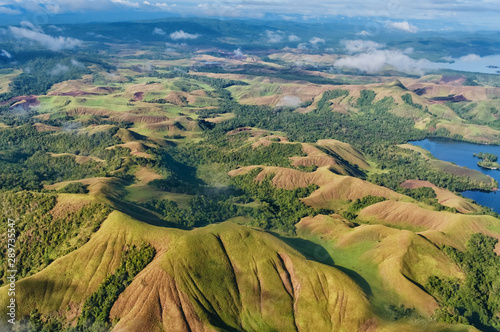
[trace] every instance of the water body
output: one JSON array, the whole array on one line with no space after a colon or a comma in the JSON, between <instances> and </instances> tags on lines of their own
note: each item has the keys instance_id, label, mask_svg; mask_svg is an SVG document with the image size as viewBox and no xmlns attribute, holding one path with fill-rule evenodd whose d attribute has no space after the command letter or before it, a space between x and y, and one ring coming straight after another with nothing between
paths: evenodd
<instances>
[{"instance_id":1,"label":"water body","mask_svg":"<svg viewBox=\"0 0 500 332\"><path fill-rule=\"evenodd\" d=\"M492 153L500 157L500 146L475 144L443 139L426 139L421 141L410 142L411 144L419 146L431 152L433 156L438 159L454 163L460 166L464 166L481 172L492 177L500 183L500 170L490 170L479 167L476 163L480 160L472 155L476 153L482 152L487 153ZM500 191L493 192L466 191L462 193L463 196L474 200L480 204L492 208L495 212L500 213Z\"/></svg>"},{"instance_id":2,"label":"water body","mask_svg":"<svg viewBox=\"0 0 500 332\"><path fill-rule=\"evenodd\" d=\"M454 59L454 63L438 64L439 68L456 70L460 71L475 72L493 74L500 74L500 55L490 55L492 56L478 57L472 56Z\"/></svg>"}]
</instances>

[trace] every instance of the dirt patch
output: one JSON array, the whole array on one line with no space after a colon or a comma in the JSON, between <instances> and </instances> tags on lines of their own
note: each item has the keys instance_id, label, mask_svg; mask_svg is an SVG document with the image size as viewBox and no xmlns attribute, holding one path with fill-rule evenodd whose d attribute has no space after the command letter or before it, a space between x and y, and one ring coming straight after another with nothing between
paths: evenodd
<instances>
[{"instance_id":1,"label":"dirt patch","mask_svg":"<svg viewBox=\"0 0 500 332\"><path fill-rule=\"evenodd\" d=\"M113 87L96 87L91 90L91 91L97 94L102 95L115 93L115 92L120 90L119 88Z\"/></svg>"},{"instance_id":2,"label":"dirt patch","mask_svg":"<svg viewBox=\"0 0 500 332\"><path fill-rule=\"evenodd\" d=\"M148 158L152 158L152 155L149 154L145 152L147 150L144 144L143 144L139 142L126 142L128 143L120 144L112 147L106 148L108 149L112 149L116 147L122 147L130 149L132 155L134 155L140 157Z\"/></svg>"},{"instance_id":3,"label":"dirt patch","mask_svg":"<svg viewBox=\"0 0 500 332\"><path fill-rule=\"evenodd\" d=\"M50 119L51 114L50 113L46 113L44 114L40 114L32 117L35 119L39 119L45 121L51 120Z\"/></svg>"},{"instance_id":4,"label":"dirt patch","mask_svg":"<svg viewBox=\"0 0 500 332\"><path fill-rule=\"evenodd\" d=\"M79 96L92 95L99 95L96 93L88 92L77 90L72 90L74 91L63 92L53 91L48 94L50 96L70 96L75 97Z\"/></svg>"},{"instance_id":5,"label":"dirt patch","mask_svg":"<svg viewBox=\"0 0 500 332\"><path fill-rule=\"evenodd\" d=\"M139 170L134 173L135 176L139 182L139 184L146 184L154 180L160 179L164 178L163 177L149 168L145 167L141 167Z\"/></svg>"},{"instance_id":6,"label":"dirt patch","mask_svg":"<svg viewBox=\"0 0 500 332\"><path fill-rule=\"evenodd\" d=\"M440 81L441 84L448 84L453 83L453 85L461 85L465 82L466 78L462 76L444 75L443 75Z\"/></svg>"},{"instance_id":7,"label":"dirt patch","mask_svg":"<svg viewBox=\"0 0 500 332\"><path fill-rule=\"evenodd\" d=\"M176 92L170 92L164 99L170 103L179 106L186 106L188 102L187 98L184 93Z\"/></svg>"},{"instance_id":8,"label":"dirt patch","mask_svg":"<svg viewBox=\"0 0 500 332\"><path fill-rule=\"evenodd\" d=\"M443 104L443 105L447 103L445 102L454 102L452 103L461 102L467 102L468 100L467 98L460 94L461 95L451 95L444 97L433 97L428 100L433 103Z\"/></svg>"},{"instance_id":9,"label":"dirt patch","mask_svg":"<svg viewBox=\"0 0 500 332\"><path fill-rule=\"evenodd\" d=\"M289 141L287 137L276 135L271 135L263 137L260 138L252 144L252 148L256 148L260 146L268 146L272 144L273 143L289 143Z\"/></svg>"},{"instance_id":10,"label":"dirt patch","mask_svg":"<svg viewBox=\"0 0 500 332\"><path fill-rule=\"evenodd\" d=\"M134 95L133 100L136 101L142 101L144 97L144 92L138 92L134 93Z\"/></svg>"},{"instance_id":11,"label":"dirt patch","mask_svg":"<svg viewBox=\"0 0 500 332\"><path fill-rule=\"evenodd\" d=\"M75 162L79 164L83 164L87 163L91 161L100 162L105 162L105 161L99 158L92 156L83 156L67 153L61 153L57 154L53 153L50 153L48 154L52 156L50 157L55 157L70 156L75 158Z\"/></svg>"},{"instance_id":12,"label":"dirt patch","mask_svg":"<svg viewBox=\"0 0 500 332\"><path fill-rule=\"evenodd\" d=\"M148 124L159 123L168 120L169 118L165 116L141 115L137 115L132 112L116 112L104 109L77 108L66 112L70 116L75 116L95 115L99 116L108 117L115 120L122 121L127 121L135 123L143 123Z\"/></svg>"},{"instance_id":13,"label":"dirt patch","mask_svg":"<svg viewBox=\"0 0 500 332\"><path fill-rule=\"evenodd\" d=\"M14 97L4 102L0 102L0 106L5 105L12 104L10 108L21 107L22 107L26 109L31 107L40 105L40 103L37 96L33 95L28 95L26 96L20 96Z\"/></svg>"},{"instance_id":14,"label":"dirt patch","mask_svg":"<svg viewBox=\"0 0 500 332\"><path fill-rule=\"evenodd\" d=\"M40 123L36 123L32 125L34 126L33 127L39 132L56 131L60 131L61 129L61 128L54 126L52 126Z\"/></svg>"},{"instance_id":15,"label":"dirt patch","mask_svg":"<svg viewBox=\"0 0 500 332\"><path fill-rule=\"evenodd\" d=\"M81 195L75 196L68 194L62 194L57 197L57 202L53 209L49 213L55 218L65 217L68 213L77 212L85 206L90 204L91 200L84 199Z\"/></svg>"},{"instance_id":16,"label":"dirt patch","mask_svg":"<svg viewBox=\"0 0 500 332\"><path fill-rule=\"evenodd\" d=\"M96 178L88 178L79 180L67 181L62 182L44 186L45 189L54 190L58 190L63 188L67 185L71 183L79 182L85 185L88 185L89 193L91 195L102 193L105 190L116 181L116 178L106 177L100 177Z\"/></svg>"}]
</instances>

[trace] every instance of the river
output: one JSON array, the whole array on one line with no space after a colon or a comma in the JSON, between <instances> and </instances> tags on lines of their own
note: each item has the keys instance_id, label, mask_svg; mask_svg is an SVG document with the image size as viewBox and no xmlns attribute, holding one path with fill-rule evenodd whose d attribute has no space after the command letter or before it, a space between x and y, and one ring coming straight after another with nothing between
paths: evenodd
<instances>
[{"instance_id":1,"label":"river","mask_svg":"<svg viewBox=\"0 0 500 332\"><path fill-rule=\"evenodd\" d=\"M500 157L500 146L476 144L442 139L424 139L426 140L410 142L411 144L419 146L431 152L435 158L442 160L455 163L456 165L463 166L480 171L484 174L489 175L500 183L500 170L490 170L479 167L476 163L480 160L472 155L479 152L492 153ZM500 213L500 192L492 192L466 191L461 193L463 196L474 200L480 204L492 208L493 211Z\"/></svg>"}]
</instances>

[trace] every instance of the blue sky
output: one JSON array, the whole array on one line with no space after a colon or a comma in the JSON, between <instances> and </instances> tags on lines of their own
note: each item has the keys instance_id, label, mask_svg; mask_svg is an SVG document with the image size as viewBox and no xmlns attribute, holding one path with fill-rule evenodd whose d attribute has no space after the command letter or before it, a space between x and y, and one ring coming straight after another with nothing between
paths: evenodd
<instances>
[{"instance_id":1,"label":"blue sky","mask_svg":"<svg viewBox=\"0 0 500 332\"><path fill-rule=\"evenodd\" d=\"M497 22L500 15L500 0L410 0L351 0L347 1L319 0L214 0L210 1L202 0L193 1L189 0L172 1L168 0L0 0L0 21L7 22L11 24L17 20L42 20L49 21L73 13L84 13L83 17L94 17L98 20L106 20L107 15L113 14L113 19L119 18L121 12L125 19L129 19L130 13L134 12L137 19L172 15L179 16L193 16L227 18L263 18L271 16L286 19L299 19L309 21L338 16L367 17L375 17L384 19L388 21L414 20L438 20L461 25L465 27L479 29L500 29Z\"/></svg>"}]
</instances>

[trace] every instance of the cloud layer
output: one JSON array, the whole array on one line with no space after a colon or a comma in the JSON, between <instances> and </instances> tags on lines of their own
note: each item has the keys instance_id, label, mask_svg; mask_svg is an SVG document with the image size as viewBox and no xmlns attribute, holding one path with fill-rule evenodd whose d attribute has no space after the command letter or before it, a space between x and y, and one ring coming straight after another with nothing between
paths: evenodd
<instances>
[{"instance_id":1,"label":"cloud layer","mask_svg":"<svg viewBox=\"0 0 500 332\"><path fill-rule=\"evenodd\" d=\"M352 40L343 42L344 49L351 55L342 57L334 63L334 66L341 68L355 69L364 72L372 74L379 72L389 65L403 73L424 75L425 69L434 68L435 64L428 60L424 59L415 60L407 55L412 50L383 49L384 45L369 41Z\"/></svg>"},{"instance_id":2,"label":"cloud layer","mask_svg":"<svg viewBox=\"0 0 500 332\"><path fill-rule=\"evenodd\" d=\"M187 15L227 17L243 16L248 17L261 17L266 13L271 13L283 15L299 15L309 17L319 17L339 15L373 17L386 17L392 20L413 19L440 19L461 20L466 23L473 21L480 23L488 22L491 26L497 26L497 19L500 12L500 7L497 0L447 0L439 1L431 0L409 1L361 0L352 0L345 2L330 0L304 2L299 0L276 0L268 1L246 0L226 0L220 1L198 0L187 0L181 1L171 0L11 0L1 0L0 5L0 14L11 15L20 14L22 9L35 13L57 13L76 12L93 10L136 9L147 11L164 11ZM411 26L405 27L404 22L397 22L400 27L412 30Z\"/></svg>"},{"instance_id":3,"label":"cloud layer","mask_svg":"<svg viewBox=\"0 0 500 332\"><path fill-rule=\"evenodd\" d=\"M13 58L12 57L12 55L7 51L3 49L1 49L0 56L5 57L9 59Z\"/></svg>"},{"instance_id":4,"label":"cloud layer","mask_svg":"<svg viewBox=\"0 0 500 332\"><path fill-rule=\"evenodd\" d=\"M63 49L71 49L82 45L82 41L73 38L60 36L56 37L51 36L44 33L37 27L31 27L34 29L22 28L10 26L8 29L12 36L17 39L26 40L37 43L43 47L53 51L59 51ZM24 26L29 26L29 24L24 24Z\"/></svg>"},{"instance_id":5,"label":"cloud layer","mask_svg":"<svg viewBox=\"0 0 500 332\"><path fill-rule=\"evenodd\" d=\"M385 46L383 45L373 41L365 40L346 40L341 42L341 45L348 54L353 54L365 52L372 51L383 48Z\"/></svg>"},{"instance_id":6,"label":"cloud layer","mask_svg":"<svg viewBox=\"0 0 500 332\"><path fill-rule=\"evenodd\" d=\"M387 25L388 27L393 29L411 33L414 33L418 32L418 28L414 25L406 21L401 21L403 22L388 22Z\"/></svg>"},{"instance_id":7,"label":"cloud layer","mask_svg":"<svg viewBox=\"0 0 500 332\"><path fill-rule=\"evenodd\" d=\"M266 36L269 42L272 43L278 43L282 41L283 39L283 38L280 33L268 30L266 32Z\"/></svg>"},{"instance_id":8,"label":"cloud layer","mask_svg":"<svg viewBox=\"0 0 500 332\"><path fill-rule=\"evenodd\" d=\"M187 39L196 39L201 35L197 34L192 34L182 31L184 30L178 30L180 31L176 31L170 34L170 38L174 40Z\"/></svg>"},{"instance_id":9,"label":"cloud layer","mask_svg":"<svg viewBox=\"0 0 500 332\"><path fill-rule=\"evenodd\" d=\"M165 31L164 31L160 28L156 28L158 27L154 28L153 32L151 33L158 35L162 35L162 36L166 34Z\"/></svg>"}]
</instances>

